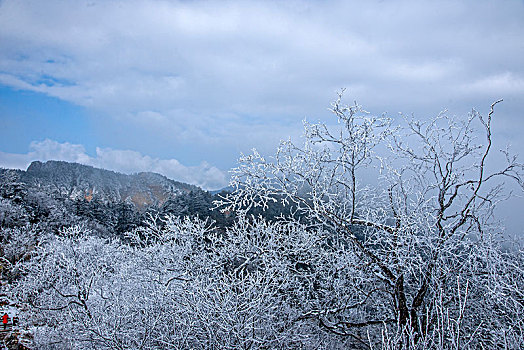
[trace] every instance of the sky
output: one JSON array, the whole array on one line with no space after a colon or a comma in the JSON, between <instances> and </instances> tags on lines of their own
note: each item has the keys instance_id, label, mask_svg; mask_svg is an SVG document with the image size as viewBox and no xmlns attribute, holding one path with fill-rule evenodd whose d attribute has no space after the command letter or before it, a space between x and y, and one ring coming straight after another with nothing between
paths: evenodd
<instances>
[{"instance_id":1,"label":"sky","mask_svg":"<svg viewBox=\"0 0 524 350\"><path fill-rule=\"evenodd\" d=\"M31 161L56 159L77 162L123 172L156 171L176 180L199 185L206 189L217 189L228 185L228 169L235 166L239 156L255 147L263 154L273 154L280 139L300 138L303 120L336 123L328 110L338 91L345 87L347 102L356 100L373 114L386 113L395 120L402 113L426 120L444 109L458 116L465 115L473 108L486 115L493 100L505 98L497 107L494 123L495 144L502 148L508 143L516 153L524 154L524 0L483 1L196 1L0 0L0 167L25 169Z\"/></svg>"}]
</instances>

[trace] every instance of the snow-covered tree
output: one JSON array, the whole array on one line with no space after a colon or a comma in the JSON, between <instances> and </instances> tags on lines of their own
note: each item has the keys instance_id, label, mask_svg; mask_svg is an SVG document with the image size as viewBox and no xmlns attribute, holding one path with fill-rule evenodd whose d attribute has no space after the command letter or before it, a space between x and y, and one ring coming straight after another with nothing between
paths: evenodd
<instances>
[{"instance_id":1,"label":"snow-covered tree","mask_svg":"<svg viewBox=\"0 0 524 350\"><path fill-rule=\"evenodd\" d=\"M256 206L267 207L268 203L278 200L297 206L297 211L311 226L322 227L326 234L320 243L342 254L329 273L310 283L318 296L314 305L303 299L303 317L313 320L327 331L340 336L353 338L364 347L379 343L405 347L491 347L514 343L519 338L520 345L506 345L517 349L522 343L524 321L522 268L514 260L522 261L522 252L502 253L497 235L501 232L493 216L493 209L505 197L503 180L510 179L523 186L523 165L505 149L501 153L507 164L499 169L489 171L488 159L492 152L492 120L496 103L492 104L486 117L473 110L464 120L442 113L427 122L406 118L400 126L394 127L391 118L371 116L358 105L342 105L341 94L331 107L340 125L335 129L323 124L305 123L304 144L298 145L290 140L281 143L275 156L267 158L256 152L241 158L239 167L233 170L232 184L237 190L218 204L230 211ZM322 285L322 278L334 278L334 285ZM482 131L484 140L478 140L477 125ZM503 284L511 289L501 293ZM310 256L307 261L315 262L315 257Z\"/></svg>"},{"instance_id":2,"label":"snow-covered tree","mask_svg":"<svg viewBox=\"0 0 524 350\"><path fill-rule=\"evenodd\" d=\"M488 163L492 149L491 123L496 102L485 117L474 111L464 120L442 114L427 122L406 119L394 128L392 119L371 116L358 105L343 106L339 97L332 109L339 122L338 127L305 123L304 145L283 141L274 157L266 158L256 152L242 158L232 177L233 192L216 204L233 214L236 223L227 227L215 227L210 220L197 217L153 216L142 226L128 232L124 240L97 237L78 225L40 239L31 250L31 260L19 263L22 276L15 289L19 300L29 306L24 318L32 327L37 348L134 349L218 349L295 348L430 349L522 348L524 344L524 253L517 243L503 250L503 237L492 211L505 195L502 179L511 179L522 185L523 166L506 151L501 152L507 164L496 171ZM249 214L285 205L282 218L269 220ZM483 134L474 131L474 125L480 126Z\"/></svg>"}]
</instances>

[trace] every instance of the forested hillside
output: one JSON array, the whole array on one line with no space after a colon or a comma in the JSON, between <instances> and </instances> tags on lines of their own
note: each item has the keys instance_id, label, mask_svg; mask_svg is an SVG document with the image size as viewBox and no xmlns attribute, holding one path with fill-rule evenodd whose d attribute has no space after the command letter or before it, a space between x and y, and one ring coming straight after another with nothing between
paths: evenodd
<instances>
[{"instance_id":1,"label":"forested hillside","mask_svg":"<svg viewBox=\"0 0 524 350\"><path fill-rule=\"evenodd\" d=\"M22 227L26 225L37 225L41 231L57 232L59 228L81 223L100 235L107 236L120 235L134 228L141 226L145 219L151 215L164 216L169 213L178 216L198 216L213 219L219 225L225 225L227 220L219 211L212 211L213 195L195 186L174 181L156 173L142 173L127 175L83 165L57 161L33 162L26 171L6 169L0 169L0 225L7 228Z\"/></svg>"}]
</instances>

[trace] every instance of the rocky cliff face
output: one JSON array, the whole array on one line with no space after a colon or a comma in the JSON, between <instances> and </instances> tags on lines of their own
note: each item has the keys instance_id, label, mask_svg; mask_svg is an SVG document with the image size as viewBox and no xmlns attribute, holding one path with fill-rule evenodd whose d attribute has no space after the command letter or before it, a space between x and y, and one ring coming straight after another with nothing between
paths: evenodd
<instances>
[{"instance_id":1,"label":"rocky cliff face","mask_svg":"<svg viewBox=\"0 0 524 350\"><path fill-rule=\"evenodd\" d=\"M80 164L60 161L48 161L44 163L35 161L28 167L27 171L21 173L20 180L30 187L35 187L49 193L73 200L98 201L105 204L124 203L133 204L140 212L152 206L160 207L167 201L185 193L199 189L195 186L178 182L156 173L142 173L127 175Z\"/></svg>"}]
</instances>

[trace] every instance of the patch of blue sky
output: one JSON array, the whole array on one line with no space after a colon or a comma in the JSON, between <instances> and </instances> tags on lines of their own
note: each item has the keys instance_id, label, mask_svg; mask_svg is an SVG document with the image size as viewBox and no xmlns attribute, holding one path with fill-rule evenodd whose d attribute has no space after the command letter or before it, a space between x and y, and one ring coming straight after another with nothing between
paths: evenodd
<instances>
[{"instance_id":1,"label":"patch of blue sky","mask_svg":"<svg viewBox=\"0 0 524 350\"><path fill-rule=\"evenodd\" d=\"M67 142L84 145L90 154L94 151L98 141L96 134L92 133L92 123L88 113L84 108L42 93L14 89L0 84L0 130L2 130L0 140L0 151L14 153L27 153L30 142L43 140L47 138L61 142Z\"/></svg>"}]
</instances>

